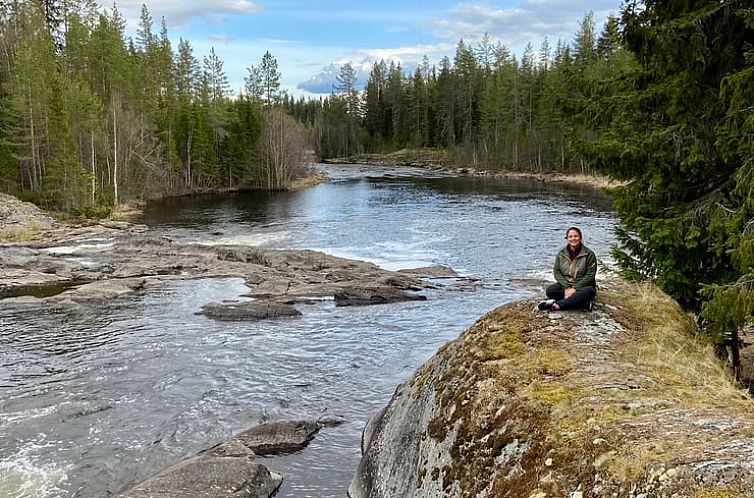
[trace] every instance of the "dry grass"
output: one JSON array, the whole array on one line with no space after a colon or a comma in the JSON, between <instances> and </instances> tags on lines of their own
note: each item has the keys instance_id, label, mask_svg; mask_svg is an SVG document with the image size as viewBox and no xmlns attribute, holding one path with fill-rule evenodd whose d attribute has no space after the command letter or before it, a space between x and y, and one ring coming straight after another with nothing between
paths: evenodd
<instances>
[{"instance_id":1,"label":"dry grass","mask_svg":"<svg viewBox=\"0 0 754 498\"><path fill-rule=\"evenodd\" d=\"M745 490L738 487L726 486L721 486L717 487L706 487L696 490L692 496L692 498L750 498L754 497L754 492L751 490Z\"/></svg>"},{"instance_id":2,"label":"dry grass","mask_svg":"<svg viewBox=\"0 0 754 498\"><path fill-rule=\"evenodd\" d=\"M667 296L651 285L632 285L622 305L626 313L638 320L643 333L642 340L625 346L622 350L621 359L637 364L650 376L656 379L661 391L656 394L678 399L684 408L719 408L732 409L743 415L752 416L752 400L743 389L735 383L731 373L715 355L711 346L701 338L691 317L683 313L679 306Z\"/></svg>"},{"instance_id":3,"label":"dry grass","mask_svg":"<svg viewBox=\"0 0 754 498\"><path fill-rule=\"evenodd\" d=\"M663 470L673 462L698 459L699 448L725 440L750 437L754 424L754 404L747 392L739 387L709 345L699 338L694 321L670 298L650 285L636 285L618 281L599 294L603 309L625 328L594 356L595 346L573 341L570 326L579 326L579 314L553 323L543 313L532 313L530 304L522 303L501 307L482 318L462 336L462 340L442 352L447 369L433 382L445 414L433 420L429 435L443 441L451 427L459 427L454 464L448 472L470 491L477 475L498 473L488 457L476 459L470 449L484 439L507 445L511 438L529 438L538 458L548 454L563 465L559 470L567 481L584 484L596 467L615 484L645 482L675 478ZM744 422L724 433L700 433L684 418L692 412L700 417L736 417ZM746 495L721 487L700 489L684 487L682 496L697 498L723 498ZM530 476L516 484L508 480L503 489L546 489L557 497L563 483L533 482ZM432 362L414 379L417 392L431 379L438 363ZM535 426L526 421L531 417L539 419ZM495 481L494 489L504 485Z\"/></svg>"},{"instance_id":4,"label":"dry grass","mask_svg":"<svg viewBox=\"0 0 754 498\"><path fill-rule=\"evenodd\" d=\"M28 242L35 239L39 236L41 231L39 226L35 223L31 223L24 226L0 228L0 241L5 242Z\"/></svg>"}]
</instances>

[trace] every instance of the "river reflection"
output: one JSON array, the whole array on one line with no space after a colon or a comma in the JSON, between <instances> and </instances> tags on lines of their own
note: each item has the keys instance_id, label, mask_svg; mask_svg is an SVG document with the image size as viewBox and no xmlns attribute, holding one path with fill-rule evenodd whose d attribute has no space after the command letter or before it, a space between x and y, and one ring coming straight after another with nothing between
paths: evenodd
<instances>
[{"instance_id":1,"label":"river reflection","mask_svg":"<svg viewBox=\"0 0 754 498\"><path fill-rule=\"evenodd\" d=\"M286 478L278 497L343 497L359 458L360 434L366 420L384 406L397 386L442 345L496 305L533 294L533 289L512 284L510 280L549 277L554 253L563 243L564 228L573 224L584 228L585 241L602 258L608 258L615 221L608 201L587 189L565 189L537 182L458 178L406 168L327 167L333 181L303 191L277 194L254 193L172 199L149 205L141 221L150 226L154 235L201 243L236 243L275 248L307 248L375 262L391 269L441 264L482 279L477 291L431 291L428 300L373 307L338 308L327 302L304 306L302 318L250 324L217 322L195 314L204 303L236 298L248 290L241 279L217 279L168 283L94 306L26 307L0 304L0 497L105 497L264 419L335 416L345 419L343 426L323 429L310 446L299 454L262 461Z\"/></svg>"}]
</instances>

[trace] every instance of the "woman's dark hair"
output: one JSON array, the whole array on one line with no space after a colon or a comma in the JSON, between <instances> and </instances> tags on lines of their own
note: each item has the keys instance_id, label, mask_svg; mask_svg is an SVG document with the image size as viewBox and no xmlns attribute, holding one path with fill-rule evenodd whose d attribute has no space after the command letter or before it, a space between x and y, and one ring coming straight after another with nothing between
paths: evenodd
<instances>
[{"instance_id":1,"label":"woman's dark hair","mask_svg":"<svg viewBox=\"0 0 754 498\"><path fill-rule=\"evenodd\" d=\"M578 227L574 226L572 226L567 229L565 238L567 239L568 235L569 232L573 230L574 231L576 231L579 235L579 237L583 239L583 236L581 231Z\"/></svg>"}]
</instances>

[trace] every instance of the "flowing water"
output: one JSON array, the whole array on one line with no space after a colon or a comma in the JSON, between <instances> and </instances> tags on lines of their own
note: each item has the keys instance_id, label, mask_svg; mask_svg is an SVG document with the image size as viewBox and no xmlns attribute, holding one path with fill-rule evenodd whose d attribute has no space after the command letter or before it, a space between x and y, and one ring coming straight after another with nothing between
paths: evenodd
<instances>
[{"instance_id":1,"label":"flowing water","mask_svg":"<svg viewBox=\"0 0 754 498\"><path fill-rule=\"evenodd\" d=\"M616 221L607 201L589 189L565 188L539 182L450 177L409 168L377 168L358 166L324 166L332 181L300 192L243 194L173 199L150 204L141 219L155 235L188 242L245 244L269 248L304 248L375 262L388 270L442 264L481 281L474 291L431 290L426 301L362 307L335 307L331 301L302 306L303 318L249 323L216 322L195 314L204 303L238 298L248 290L242 279L226 278L171 282L96 305L21 306L0 302L0 498L35 497L95 498L114 494L165 467L266 419L342 417L344 425L323 429L305 450L290 456L261 459L264 464L285 477L280 497L343 497L360 457L360 435L366 421L387 403L393 391L441 346L497 305L534 294L533 279L547 279L567 225L582 226L586 243L607 261ZM67 257L75 257L75 248L60 248Z\"/></svg>"}]
</instances>

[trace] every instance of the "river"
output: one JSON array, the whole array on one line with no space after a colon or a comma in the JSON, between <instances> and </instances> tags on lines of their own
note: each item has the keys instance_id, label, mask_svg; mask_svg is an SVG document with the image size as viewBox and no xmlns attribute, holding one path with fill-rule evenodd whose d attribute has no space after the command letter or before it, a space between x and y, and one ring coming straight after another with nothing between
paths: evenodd
<instances>
[{"instance_id":1,"label":"river","mask_svg":"<svg viewBox=\"0 0 754 498\"><path fill-rule=\"evenodd\" d=\"M97 498L114 494L167 466L266 419L340 417L345 421L340 427L324 428L307 448L298 454L261 460L286 478L277 497L343 497L360 457L360 435L367 419L385 406L395 388L442 345L497 305L534 294L532 283L550 276L554 252L564 244L565 227L582 226L586 244L607 262L616 220L608 201L588 188L567 188L550 183L458 177L415 169L323 165L332 181L298 192L241 194L171 199L149 204L140 220L153 234L187 242L244 244L270 248L304 248L375 262L388 270L442 264L481 281L475 291L428 290L428 300L366 307L335 307L332 301L308 305L301 319L243 323L216 322L194 313L206 302L237 298L248 290L241 279L212 279L172 282L93 306L32 307L0 303L0 498Z\"/></svg>"}]
</instances>

